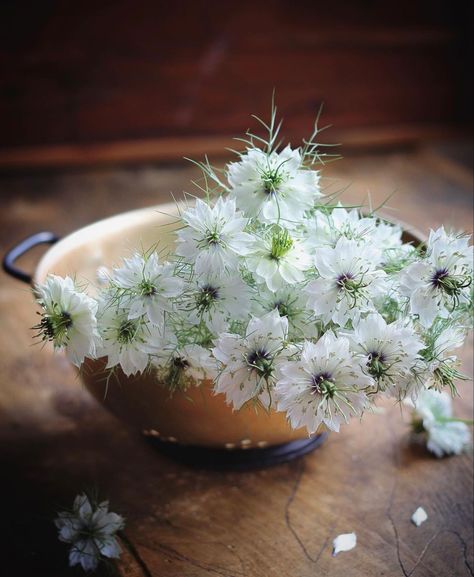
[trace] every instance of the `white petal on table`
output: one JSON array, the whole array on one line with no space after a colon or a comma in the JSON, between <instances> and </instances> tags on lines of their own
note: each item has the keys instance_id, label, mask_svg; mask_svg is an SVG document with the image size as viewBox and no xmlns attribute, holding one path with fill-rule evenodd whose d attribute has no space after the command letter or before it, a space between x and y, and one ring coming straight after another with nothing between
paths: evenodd
<instances>
[{"instance_id":1,"label":"white petal on table","mask_svg":"<svg viewBox=\"0 0 474 577\"><path fill-rule=\"evenodd\" d=\"M333 556L336 556L339 552L348 551L352 549L356 546L357 541L356 534L354 532L346 534L342 534L336 537L333 541Z\"/></svg>"},{"instance_id":2,"label":"white petal on table","mask_svg":"<svg viewBox=\"0 0 474 577\"><path fill-rule=\"evenodd\" d=\"M416 511L412 514L411 521L418 527L428 519L428 516L426 512L422 507L418 507Z\"/></svg>"}]
</instances>

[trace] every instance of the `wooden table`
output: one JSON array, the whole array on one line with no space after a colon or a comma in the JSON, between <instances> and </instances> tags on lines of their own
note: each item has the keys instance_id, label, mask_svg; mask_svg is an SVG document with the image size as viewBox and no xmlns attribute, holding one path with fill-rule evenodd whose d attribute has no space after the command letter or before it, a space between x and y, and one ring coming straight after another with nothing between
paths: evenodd
<instances>
[{"instance_id":1,"label":"wooden table","mask_svg":"<svg viewBox=\"0 0 474 577\"><path fill-rule=\"evenodd\" d=\"M51 520L57 511L70 505L76 492L96 487L127 520L121 560L111 571L122 577L298 577L331 576L440 577L473 575L472 507L473 471L471 455L438 460L410 441L406 421L398 406L386 403L384 413L367 415L361 425L357 420L330 437L322 448L304 459L265 470L245 473L218 473L187 469L158 454L135 433L131 433L90 398L64 358L32 344L30 327L36 322L31 296L26 286L2 275L0 293L1 334L0 381L1 522L5 530L1 542L3 576L63 577L82 573L67 568L66 546L58 542ZM20 238L41 229L52 229L60 235L108 215L170 199L169 192L180 193L195 172L185 165L1 176L0 240L2 252ZM413 150L352 157L331 166L326 173L333 189L352 183L346 198L353 202L371 191L374 205L395 190L400 192L388 203L398 209L395 215L425 231L442 223L469 230L472 226L472 176L449 147L425 147ZM359 545L351 552L331 557L332 539L340 533L356 531ZM472 382L460 385L462 397L454 402L458 416L472 418ZM430 519L418 529L409 520L417 506L424 506ZM464 370L470 372L472 343L463 350ZM21 264L32 268L38 255L31 255Z\"/></svg>"}]
</instances>

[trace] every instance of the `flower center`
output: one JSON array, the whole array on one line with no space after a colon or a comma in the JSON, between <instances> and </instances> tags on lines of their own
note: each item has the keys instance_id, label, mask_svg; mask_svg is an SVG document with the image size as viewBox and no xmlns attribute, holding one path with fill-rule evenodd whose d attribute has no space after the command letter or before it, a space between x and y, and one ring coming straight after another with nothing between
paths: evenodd
<instances>
[{"instance_id":1,"label":"flower center","mask_svg":"<svg viewBox=\"0 0 474 577\"><path fill-rule=\"evenodd\" d=\"M274 305L274 308L276 308L281 316L284 317L288 317L290 312L290 308L288 304L284 302L280 301L276 301Z\"/></svg>"},{"instance_id":2,"label":"flower center","mask_svg":"<svg viewBox=\"0 0 474 577\"><path fill-rule=\"evenodd\" d=\"M441 290L453 297L458 297L463 289L469 287L472 279L466 275L451 275L447 269L443 268L444 269L438 269L431 278L431 282L432 286Z\"/></svg>"},{"instance_id":3,"label":"flower center","mask_svg":"<svg viewBox=\"0 0 474 577\"><path fill-rule=\"evenodd\" d=\"M178 356L177 357L173 357L172 362L173 366L177 369L179 369L183 370L189 367L189 363L185 358Z\"/></svg>"},{"instance_id":4,"label":"flower center","mask_svg":"<svg viewBox=\"0 0 474 577\"><path fill-rule=\"evenodd\" d=\"M141 283L139 287L139 290L142 296L146 296L150 297L155 295L157 293L157 289L156 288L151 281L144 279Z\"/></svg>"},{"instance_id":5,"label":"flower center","mask_svg":"<svg viewBox=\"0 0 474 577\"><path fill-rule=\"evenodd\" d=\"M118 328L117 335L117 341L121 344L127 344L133 341L135 337L137 329L137 325L136 322L130 319L124 319L120 324Z\"/></svg>"},{"instance_id":6,"label":"flower center","mask_svg":"<svg viewBox=\"0 0 474 577\"><path fill-rule=\"evenodd\" d=\"M362 279L357 280L352 273L348 272L341 275L335 280L340 289L345 291L350 296L355 299L356 297L367 285Z\"/></svg>"},{"instance_id":7,"label":"flower center","mask_svg":"<svg viewBox=\"0 0 474 577\"><path fill-rule=\"evenodd\" d=\"M163 370L159 368L157 373L158 379L168 387L173 392L177 390L185 391L192 381L192 379L186 372L190 365L188 361L183 357L178 354L172 357L167 365Z\"/></svg>"},{"instance_id":8,"label":"flower center","mask_svg":"<svg viewBox=\"0 0 474 577\"><path fill-rule=\"evenodd\" d=\"M323 372L312 376L311 383L312 394L319 394L325 397L333 398L336 391L336 386L334 380L331 375L327 372Z\"/></svg>"},{"instance_id":9,"label":"flower center","mask_svg":"<svg viewBox=\"0 0 474 577\"><path fill-rule=\"evenodd\" d=\"M261 348L248 353L246 360L248 365L253 369L255 369L259 376L268 379L271 375L273 371L272 360L271 356L268 352Z\"/></svg>"},{"instance_id":10,"label":"flower center","mask_svg":"<svg viewBox=\"0 0 474 577\"><path fill-rule=\"evenodd\" d=\"M207 230L206 232L205 243L209 246L214 246L222 244L222 235L216 230Z\"/></svg>"},{"instance_id":11,"label":"flower center","mask_svg":"<svg viewBox=\"0 0 474 577\"><path fill-rule=\"evenodd\" d=\"M374 378L379 379L386 373L387 369L386 364L386 360L384 354L379 352L374 351L369 353L368 358L368 369L370 373Z\"/></svg>"},{"instance_id":12,"label":"flower center","mask_svg":"<svg viewBox=\"0 0 474 577\"><path fill-rule=\"evenodd\" d=\"M279 173L277 169L270 169L262 172L262 176L263 186L264 186L263 191L266 196L274 196L278 193L278 188L283 181L283 176Z\"/></svg>"},{"instance_id":13,"label":"flower center","mask_svg":"<svg viewBox=\"0 0 474 577\"><path fill-rule=\"evenodd\" d=\"M287 230L280 230L273 234L270 254L269 256L271 260L279 261L283 257L290 251L293 246L293 242Z\"/></svg>"},{"instance_id":14,"label":"flower center","mask_svg":"<svg viewBox=\"0 0 474 577\"><path fill-rule=\"evenodd\" d=\"M73 322L70 314L66 311L61 311L59 312L55 312L51 314L47 314L41 319L40 324L35 327L43 336L43 340L56 341L59 345L67 335L68 329L72 326Z\"/></svg>"},{"instance_id":15,"label":"flower center","mask_svg":"<svg viewBox=\"0 0 474 577\"><path fill-rule=\"evenodd\" d=\"M219 289L210 285L204 285L200 290L196 300L197 307L201 310L205 310L209 309L213 302L219 299Z\"/></svg>"}]
</instances>

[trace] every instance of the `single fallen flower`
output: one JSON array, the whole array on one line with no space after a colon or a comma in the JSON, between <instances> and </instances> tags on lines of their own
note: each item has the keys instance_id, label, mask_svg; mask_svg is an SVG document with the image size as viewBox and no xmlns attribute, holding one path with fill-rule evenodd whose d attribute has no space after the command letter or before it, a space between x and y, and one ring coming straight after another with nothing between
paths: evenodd
<instances>
[{"instance_id":1,"label":"single fallen flower","mask_svg":"<svg viewBox=\"0 0 474 577\"><path fill-rule=\"evenodd\" d=\"M418 527L428 519L428 516L426 512L422 507L418 507L411 517L411 521Z\"/></svg>"},{"instance_id":2,"label":"single fallen flower","mask_svg":"<svg viewBox=\"0 0 474 577\"><path fill-rule=\"evenodd\" d=\"M115 537L116 533L124 527L124 518L118 514L108 511L108 501L104 501L97 504L91 502L85 494L80 494L75 497L72 511L60 512L54 522L59 531L59 540L72 545L69 554L69 566L80 565L84 571L94 571L102 558L119 558L121 551L120 547Z\"/></svg>"},{"instance_id":3,"label":"single fallen flower","mask_svg":"<svg viewBox=\"0 0 474 577\"><path fill-rule=\"evenodd\" d=\"M355 547L357 542L356 534L353 532L351 533L338 535L333 541L333 551L332 555L335 556L340 552L349 551Z\"/></svg>"},{"instance_id":4,"label":"single fallen flower","mask_svg":"<svg viewBox=\"0 0 474 577\"><path fill-rule=\"evenodd\" d=\"M453 418L451 397L445 392L439 392L433 389L426 389L421 391L415 403L409 402L413 406L412 427L414 433L422 436L426 441L427 448L439 458L447 455L454 454L458 455L470 448L472 440L468 425L473 422L460 419Z\"/></svg>"}]
</instances>

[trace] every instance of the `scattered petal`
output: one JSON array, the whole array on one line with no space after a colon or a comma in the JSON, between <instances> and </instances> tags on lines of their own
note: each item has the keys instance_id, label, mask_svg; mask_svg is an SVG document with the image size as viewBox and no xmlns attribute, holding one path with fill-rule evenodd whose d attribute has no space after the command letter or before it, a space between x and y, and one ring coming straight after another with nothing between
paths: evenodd
<instances>
[{"instance_id":1,"label":"scattered petal","mask_svg":"<svg viewBox=\"0 0 474 577\"><path fill-rule=\"evenodd\" d=\"M356 534L353 532L346 534L342 534L336 537L333 541L333 556L336 556L339 552L350 551L356 546L357 540Z\"/></svg>"},{"instance_id":2,"label":"scattered petal","mask_svg":"<svg viewBox=\"0 0 474 577\"><path fill-rule=\"evenodd\" d=\"M411 518L411 521L418 527L428 519L428 516L426 512L422 507L418 507L416 511L414 513Z\"/></svg>"}]
</instances>

